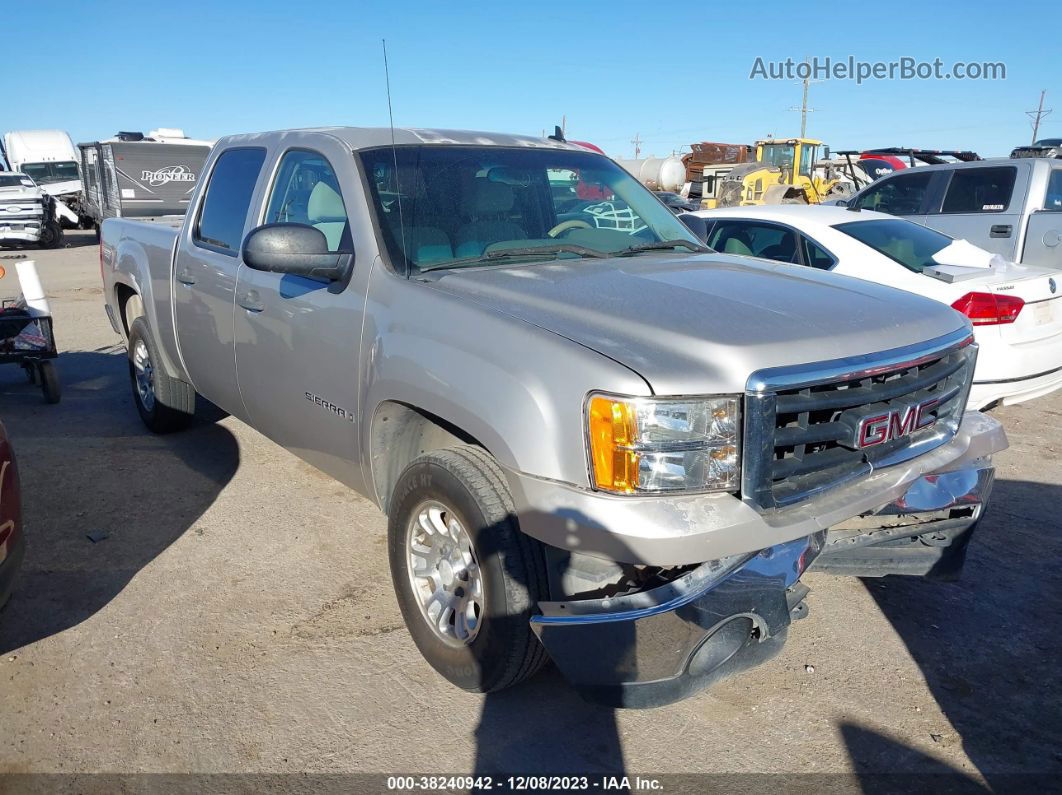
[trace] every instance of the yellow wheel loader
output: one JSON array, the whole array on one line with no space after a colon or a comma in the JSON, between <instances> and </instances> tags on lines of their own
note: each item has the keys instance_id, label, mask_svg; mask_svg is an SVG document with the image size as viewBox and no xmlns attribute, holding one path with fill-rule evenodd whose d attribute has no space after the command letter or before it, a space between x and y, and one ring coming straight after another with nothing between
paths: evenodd
<instances>
[{"instance_id":1,"label":"yellow wheel loader","mask_svg":"<svg viewBox=\"0 0 1062 795\"><path fill-rule=\"evenodd\" d=\"M810 204L820 203L838 192L840 182L832 165L820 165L820 150L825 161L829 161L829 149L819 140L807 138L791 138L782 140L769 139L756 141L756 161L735 166L724 179L718 194L720 207L799 203Z\"/></svg>"}]
</instances>

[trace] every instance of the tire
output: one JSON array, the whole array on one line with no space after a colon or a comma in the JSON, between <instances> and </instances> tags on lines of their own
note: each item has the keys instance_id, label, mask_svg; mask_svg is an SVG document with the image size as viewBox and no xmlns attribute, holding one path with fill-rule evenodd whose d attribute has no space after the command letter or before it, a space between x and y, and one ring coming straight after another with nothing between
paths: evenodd
<instances>
[{"instance_id":1,"label":"tire","mask_svg":"<svg viewBox=\"0 0 1062 795\"><path fill-rule=\"evenodd\" d=\"M174 432L187 427L194 414L196 393L191 385L167 375L159 366L161 360L152 335L144 317L138 317L131 322L128 353L130 379L134 402L142 420L149 430L160 434Z\"/></svg>"},{"instance_id":2,"label":"tire","mask_svg":"<svg viewBox=\"0 0 1062 795\"><path fill-rule=\"evenodd\" d=\"M425 660L450 682L469 692L493 692L518 684L535 674L546 663L547 655L530 628L529 620L548 591L543 545L519 531L512 499L497 462L480 447L461 445L427 453L411 463L397 481L389 507L389 555L393 584L406 625ZM454 519L464 531L455 547L470 552L475 566L468 566L461 577L447 562L432 570L438 577L449 576L458 597L463 586L479 583L480 602L473 633L465 622L466 637L461 639L457 614L447 621L442 609L434 620L429 618L432 606L424 607L428 578L414 578L410 541L417 536L419 550L427 549L420 531L439 506L445 510L435 514L447 528ZM439 535L445 545L455 536Z\"/></svg>"},{"instance_id":3,"label":"tire","mask_svg":"<svg viewBox=\"0 0 1062 795\"><path fill-rule=\"evenodd\" d=\"M63 231L59 222L54 220L47 222L41 232L39 243L39 248L50 249L54 249L60 247L63 243Z\"/></svg>"},{"instance_id":4,"label":"tire","mask_svg":"<svg viewBox=\"0 0 1062 795\"><path fill-rule=\"evenodd\" d=\"M40 376L42 390L46 403L55 404L59 402L61 398L61 389L58 374L53 362L49 360L38 362L37 369Z\"/></svg>"}]
</instances>

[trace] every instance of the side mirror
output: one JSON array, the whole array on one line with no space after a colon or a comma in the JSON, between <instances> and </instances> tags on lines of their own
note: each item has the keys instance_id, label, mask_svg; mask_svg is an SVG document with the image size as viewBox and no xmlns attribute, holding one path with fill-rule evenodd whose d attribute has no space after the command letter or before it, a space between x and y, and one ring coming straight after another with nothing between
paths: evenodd
<instances>
[{"instance_id":1,"label":"side mirror","mask_svg":"<svg viewBox=\"0 0 1062 795\"><path fill-rule=\"evenodd\" d=\"M329 251L327 239L321 231L312 226L295 223L275 223L260 226L252 230L244 241L241 254L246 266L262 271L292 274L335 281L346 278L353 260L353 254Z\"/></svg>"},{"instance_id":2,"label":"side mirror","mask_svg":"<svg viewBox=\"0 0 1062 795\"><path fill-rule=\"evenodd\" d=\"M699 240L703 243L707 243L708 233L707 222L704 218L689 212L681 212L677 217L686 227L690 229Z\"/></svg>"},{"instance_id":3,"label":"side mirror","mask_svg":"<svg viewBox=\"0 0 1062 795\"><path fill-rule=\"evenodd\" d=\"M831 154L829 146L825 146L823 151L823 155L822 160L830 160Z\"/></svg>"}]
</instances>

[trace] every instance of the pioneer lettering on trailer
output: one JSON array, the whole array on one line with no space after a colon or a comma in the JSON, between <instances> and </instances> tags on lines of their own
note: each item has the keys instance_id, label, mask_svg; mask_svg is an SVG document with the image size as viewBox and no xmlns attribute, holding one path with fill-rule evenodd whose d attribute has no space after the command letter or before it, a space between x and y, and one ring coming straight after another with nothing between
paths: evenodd
<instances>
[{"instance_id":1,"label":"pioneer lettering on trailer","mask_svg":"<svg viewBox=\"0 0 1062 795\"><path fill-rule=\"evenodd\" d=\"M339 406L308 391L303 393L307 400L329 411L338 417L346 420L352 423L354 422L354 417L353 413Z\"/></svg>"},{"instance_id":2,"label":"pioneer lettering on trailer","mask_svg":"<svg viewBox=\"0 0 1062 795\"><path fill-rule=\"evenodd\" d=\"M155 171L147 170L142 170L141 180L146 182L153 187L167 184L171 182L196 182L196 174L184 165L175 165L163 167Z\"/></svg>"}]
</instances>

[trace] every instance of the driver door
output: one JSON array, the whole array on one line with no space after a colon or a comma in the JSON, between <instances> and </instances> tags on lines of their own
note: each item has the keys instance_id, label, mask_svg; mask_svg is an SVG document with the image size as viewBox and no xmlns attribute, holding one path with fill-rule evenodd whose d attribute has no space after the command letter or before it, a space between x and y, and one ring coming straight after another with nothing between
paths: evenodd
<instances>
[{"instance_id":1,"label":"driver door","mask_svg":"<svg viewBox=\"0 0 1062 795\"><path fill-rule=\"evenodd\" d=\"M295 274L259 271L242 264L236 285L234 329L238 386L252 424L271 439L343 482L351 483L360 477L360 463L356 461L358 351L364 306L345 282L331 282ZM297 223L311 226L324 233L330 251L354 253L343 190L329 156L308 148L290 148L278 155L260 223Z\"/></svg>"}]
</instances>

